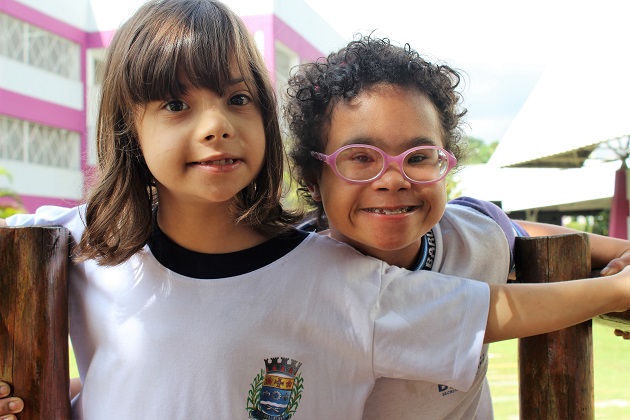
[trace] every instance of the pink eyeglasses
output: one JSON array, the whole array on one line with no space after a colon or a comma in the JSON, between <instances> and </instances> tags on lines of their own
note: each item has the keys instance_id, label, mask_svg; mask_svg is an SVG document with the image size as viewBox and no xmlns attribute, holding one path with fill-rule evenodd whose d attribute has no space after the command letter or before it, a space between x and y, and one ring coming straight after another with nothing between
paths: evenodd
<instances>
[{"instance_id":1,"label":"pink eyeglasses","mask_svg":"<svg viewBox=\"0 0 630 420\"><path fill-rule=\"evenodd\" d=\"M421 146L412 148L397 156L392 156L375 146L359 144L352 144L340 148L331 155L327 155L314 151L310 152L313 157L328 164L332 168L336 175L350 183L368 183L379 179L385 172L391 162L396 162L402 175L410 182L416 184L429 184L434 183L444 178L457 162L456 158L446 150L435 146Z\"/></svg>"}]
</instances>

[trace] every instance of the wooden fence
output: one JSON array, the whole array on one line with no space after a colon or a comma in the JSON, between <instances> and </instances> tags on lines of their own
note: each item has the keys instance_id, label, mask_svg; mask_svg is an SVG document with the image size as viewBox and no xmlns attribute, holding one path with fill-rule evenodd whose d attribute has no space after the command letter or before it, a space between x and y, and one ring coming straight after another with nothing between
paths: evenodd
<instances>
[{"instance_id":1,"label":"wooden fence","mask_svg":"<svg viewBox=\"0 0 630 420\"><path fill-rule=\"evenodd\" d=\"M32 227L0 229L0 377L12 384L14 394L25 399L25 408L20 418L24 420L37 419L69 419L69 404L67 298L66 273L67 269L69 238L68 231L62 228ZM519 351L520 406L522 419L594 419L594 393L591 320L577 326L561 331L520 340ZM518 280L524 282L538 282L560 281L588 277L591 272L588 236L584 234L517 239L515 254ZM612 326L630 332L630 311L619 314L608 314L600 317Z\"/></svg>"},{"instance_id":2,"label":"wooden fence","mask_svg":"<svg viewBox=\"0 0 630 420\"><path fill-rule=\"evenodd\" d=\"M12 384L13 392L25 400L25 408L19 418L25 420L44 419L49 420L64 420L70 418L69 391L67 295L66 274L67 270L69 237L67 229L52 227L32 227L28 228L0 228L0 378Z\"/></svg>"},{"instance_id":3,"label":"wooden fence","mask_svg":"<svg viewBox=\"0 0 630 420\"><path fill-rule=\"evenodd\" d=\"M589 321L564 330L519 340L519 379L520 419L594 419L594 377L593 366L592 321ZM586 234L563 235L529 238L517 238L515 249L516 277L518 281L525 283L563 281L589 277L598 274L591 271L589 240ZM597 317L615 328L630 332L630 310L622 313L611 313Z\"/></svg>"}]
</instances>

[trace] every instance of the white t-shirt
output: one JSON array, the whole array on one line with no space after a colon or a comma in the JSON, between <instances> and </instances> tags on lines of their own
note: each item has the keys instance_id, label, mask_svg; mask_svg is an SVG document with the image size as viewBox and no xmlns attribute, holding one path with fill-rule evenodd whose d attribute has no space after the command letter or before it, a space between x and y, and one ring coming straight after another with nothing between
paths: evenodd
<instances>
[{"instance_id":1,"label":"white t-shirt","mask_svg":"<svg viewBox=\"0 0 630 420\"><path fill-rule=\"evenodd\" d=\"M71 266L69 282L69 310L70 332L84 389L73 403L74 417L90 419L234 419L257 418L280 419L291 413L294 419L361 419L366 398L379 376L428 381L463 390L471 388L477 374L489 304L488 285L428 271L413 272L389 266L379 260L363 256L351 247L312 233L296 247L268 265L245 274L215 279L190 278L167 269L155 259L148 246L124 263L114 267L102 267L91 261ZM45 206L34 215L19 215L7 219L8 225L61 225L68 228L77 242L84 228L80 214L85 208L65 209Z\"/></svg>"}]
</instances>

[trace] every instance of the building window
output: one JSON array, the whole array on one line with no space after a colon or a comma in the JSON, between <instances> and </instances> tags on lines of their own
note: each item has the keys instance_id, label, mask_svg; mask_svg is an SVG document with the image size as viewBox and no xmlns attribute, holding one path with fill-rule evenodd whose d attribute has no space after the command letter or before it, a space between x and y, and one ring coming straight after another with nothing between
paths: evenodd
<instances>
[{"instance_id":1,"label":"building window","mask_svg":"<svg viewBox=\"0 0 630 420\"><path fill-rule=\"evenodd\" d=\"M73 80L80 80L80 45L5 14L0 13L0 55L8 58L61 76Z\"/></svg>"},{"instance_id":2,"label":"building window","mask_svg":"<svg viewBox=\"0 0 630 420\"><path fill-rule=\"evenodd\" d=\"M77 132L45 126L27 121L4 116L0 116L0 159L73 170L80 170L80 136Z\"/></svg>"}]
</instances>

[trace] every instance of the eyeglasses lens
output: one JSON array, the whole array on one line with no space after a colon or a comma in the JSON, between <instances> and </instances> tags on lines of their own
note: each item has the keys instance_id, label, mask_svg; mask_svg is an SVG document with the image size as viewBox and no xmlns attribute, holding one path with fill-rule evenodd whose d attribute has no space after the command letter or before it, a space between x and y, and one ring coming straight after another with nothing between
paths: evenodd
<instances>
[{"instance_id":1,"label":"eyeglasses lens","mask_svg":"<svg viewBox=\"0 0 630 420\"><path fill-rule=\"evenodd\" d=\"M377 176L383 167L384 163L383 156L377 151L369 148L357 147L351 147L341 152L336 159L336 164L338 172L347 179L358 181L362 181L369 180Z\"/></svg>"},{"instance_id":2,"label":"eyeglasses lens","mask_svg":"<svg viewBox=\"0 0 630 420\"><path fill-rule=\"evenodd\" d=\"M337 155L335 162L338 172L344 177L350 180L359 181L367 181L377 177L384 167L385 161L384 156L376 150L362 147L351 147L344 150ZM411 150L403 159L403 169L406 175L414 181L429 182L440 178L444 173L448 166L448 160L445 154L442 150L432 149Z\"/></svg>"},{"instance_id":3,"label":"eyeglasses lens","mask_svg":"<svg viewBox=\"0 0 630 420\"><path fill-rule=\"evenodd\" d=\"M441 150L435 149L422 149L411 152L404 157L403 170L408 177L416 181L427 182L435 180L441 177L447 168L447 158Z\"/></svg>"}]
</instances>

